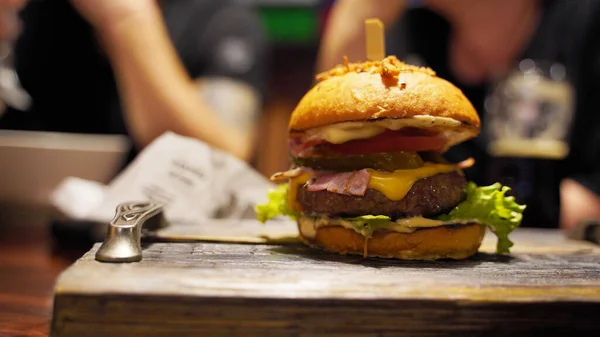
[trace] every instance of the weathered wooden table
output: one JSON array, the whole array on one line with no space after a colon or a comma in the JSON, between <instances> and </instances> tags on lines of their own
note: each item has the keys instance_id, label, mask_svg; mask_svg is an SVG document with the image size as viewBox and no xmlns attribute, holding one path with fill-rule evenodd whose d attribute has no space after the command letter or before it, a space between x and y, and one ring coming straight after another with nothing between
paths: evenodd
<instances>
[{"instance_id":1,"label":"weathered wooden table","mask_svg":"<svg viewBox=\"0 0 600 337\"><path fill-rule=\"evenodd\" d=\"M454 335L501 336L534 335L555 336L600 336L600 247L594 244L566 239L562 233L554 230L519 229L512 237L516 243L511 257L493 255L495 238L488 233L480 254L465 261L407 262L334 255L310 250L298 244L276 245L213 243L154 243L146 246L142 262L127 264L100 263L94 260L95 247L61 275L57 281L51 335L56 336L382 336L414 335L437 336Z\"/></svg>"}]
</instances>

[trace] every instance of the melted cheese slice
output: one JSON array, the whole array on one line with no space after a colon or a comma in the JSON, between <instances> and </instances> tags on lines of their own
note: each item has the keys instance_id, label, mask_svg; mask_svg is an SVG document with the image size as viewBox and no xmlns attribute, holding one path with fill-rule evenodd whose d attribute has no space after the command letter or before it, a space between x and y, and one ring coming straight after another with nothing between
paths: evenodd
<instances>
[{"instance_id":1,"label":"melted cheese slice","mask_svg":"<svg viewBox=\"0 0 600 337\"><path fill-rule=\"evenodd\" d=\"M309 173L304 173L304 174L290 179L289 185L288 196L288 205L293 209L297 211L301 211L301 207L296 198L299 186L304 185L313 175Z\"/></svg>"},{"instance_id":2,"label":"melted cheese slice","mask_svg":"<svg viewBox=\"0 0 600 337\"><path fill-rule=\"evenodd\" d=\"M446 173L460 170L456 165L448 164L427 163L418 169L400 170L392 172L385 172L368 169L370 176L368 188L373 189L378 191L391 200L398 201L403 199L411 188L418 180L436 175L442 173ZM297 192L299 187L304 184L312 177L312 173L306 173L290 179L288 199L289 206L298 211L301 209L296 199Z\"/></svg>"},{"instance_id":3,"label":"melted cheese slice","mask_svg":"<svg viewBox=\"0 0 600 337\"><path fill-rule=\"evenodd\" d=\"M391 200L398 201L404 198L407 193L418 180L436 175L442 173L446 173L459 170L456 165L448 164L432 164L428 163L419 168L407 170L399 170L392 172L383 172L369 169L370 177L368 187L380 192Z\"/></svg>"}]
</instances>

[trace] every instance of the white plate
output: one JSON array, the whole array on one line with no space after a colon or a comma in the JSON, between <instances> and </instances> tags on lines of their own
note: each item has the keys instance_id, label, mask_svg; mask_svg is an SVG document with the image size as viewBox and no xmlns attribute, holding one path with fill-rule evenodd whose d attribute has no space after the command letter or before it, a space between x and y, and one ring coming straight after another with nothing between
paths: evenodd
<instances>
[{"instance_id":1,"label":"white plate","mask_svg":"<svg viewBox=\"0 0 600 337\"><path fill-rule=\"evenodd\" d=\"M50 202L49 196L54 189L64 179L68 177L77 177L106 184L114 177L122 166L129 150L130 143L127 137L118 135L99 135L0 130L0 203L17 204L23 204L33 206L48 206Z\"/></svg>"}]
</instances>

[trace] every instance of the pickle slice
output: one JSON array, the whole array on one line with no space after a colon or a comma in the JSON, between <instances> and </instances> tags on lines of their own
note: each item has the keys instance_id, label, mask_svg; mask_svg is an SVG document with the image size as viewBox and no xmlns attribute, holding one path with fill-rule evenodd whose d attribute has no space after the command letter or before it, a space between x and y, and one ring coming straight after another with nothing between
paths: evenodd
<instances>
[{"instance_id":1,"label":"pickle slice","mask_svg":"<svg viewBox=\"0 0 600 337\"><path fill-rule=\"evenodd\" d=\"M450 162L443 157L439 152L419 152L420 157L426 162L438 163L445 164L450 164Z\"/></svg>"},{"instance_id":2,"label":"pickle slice","mask_svg":"<svg viewBox=\"0 0 600 337\"><path fill-rule=\"evenodd\" d=\"M291 158L296 165L310 167L317 170L338 171L344 172L368 168L385 171L392 171L404 169L415 169L423 166L423 161L417 152L399 152L395 153L383 153L359 155L341 156L330 156L306 158Z\"/></svg>"}]
</instances>

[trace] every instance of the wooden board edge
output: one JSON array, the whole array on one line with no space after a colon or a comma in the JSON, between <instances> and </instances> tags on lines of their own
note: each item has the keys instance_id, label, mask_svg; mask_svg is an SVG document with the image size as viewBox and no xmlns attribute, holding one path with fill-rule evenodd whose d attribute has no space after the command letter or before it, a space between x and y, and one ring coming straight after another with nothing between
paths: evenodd
<instances>
[{"instance_id":1,"label":"wooden board edge","mask_svg":"<svg viewBox=\"0 0 600 337\"><path fill-rule=\"evenodd\" d=\"M499 326L506 335L529 335L536 333L576 335L600 331L596 315L600 308L600 303L551 302L547 303L470 303L462 301L397 301L391 300L373 301L366 305L365 301L307 300L275 300L232 298L194 298L163 296L148 297L140 296L114 296L58 295L55 302L50 335L54 337L128 336L162 335L194 336L198 335L225 336L242 334L249 337L270 335L323 336L367 336L404 333L443 336L445 332L451 331L455 334L496 334Z\"/></svg>"}]
</instances>

